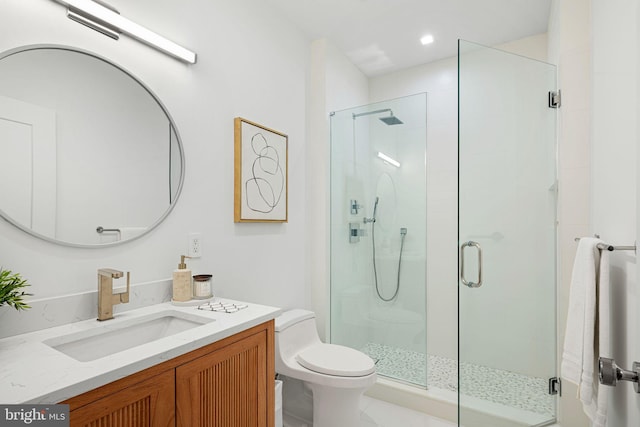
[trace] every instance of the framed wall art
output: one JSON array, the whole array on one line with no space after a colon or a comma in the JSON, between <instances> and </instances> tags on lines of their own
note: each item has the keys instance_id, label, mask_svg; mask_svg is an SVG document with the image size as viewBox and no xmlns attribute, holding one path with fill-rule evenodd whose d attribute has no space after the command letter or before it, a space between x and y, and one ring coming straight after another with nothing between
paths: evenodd
<instances>
[{"instance_id":1,"label":"framed wall art","mask_svg":"<svg viewBox=\"0 0 640 427\"><path fill-rule=\"evenodd\" d=\"M284 134L237 116L234 121L235 148L234 177L234 222L287 222L288 218L288 136Z\"/></svg>"}]
</instances>

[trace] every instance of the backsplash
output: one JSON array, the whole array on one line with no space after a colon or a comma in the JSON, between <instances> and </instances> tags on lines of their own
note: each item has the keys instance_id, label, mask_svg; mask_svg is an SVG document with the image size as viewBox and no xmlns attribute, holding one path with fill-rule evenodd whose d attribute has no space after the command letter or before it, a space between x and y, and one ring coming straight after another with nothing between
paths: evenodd
<instances>
[{"instance_id":1,"label":"backsplash","mask_svg":"<svg viewBox=\"0 0 640 427\"><path fill-rule=\"evenodd\" d=\"M0 307L0 339L20 334L85 320L97 317L97 302L98 294L97 289L92 291L42 299L27 300L31 308L25 311L18 311L11 307L6 306ZM156 281L131 285L130 303L114 306L115 315L121 312L170 301L171 297L171 287L172 283L170 278Z\"/></svg>"}]
</instances>

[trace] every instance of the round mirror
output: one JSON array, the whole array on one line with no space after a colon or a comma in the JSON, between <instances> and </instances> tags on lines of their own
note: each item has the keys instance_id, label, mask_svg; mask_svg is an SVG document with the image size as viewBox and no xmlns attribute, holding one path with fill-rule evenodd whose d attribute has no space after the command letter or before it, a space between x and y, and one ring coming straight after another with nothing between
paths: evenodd
<instances>
[{"instance_id":1,"label":"round mirror","mask_svg":"<svg viewBox=\"0 0 640 427\"><path fill-rule=\"evenodd\" d=\"M157 226L173 208L181 190L184 172L183 148L172 119L155 95L131 74L104 59L89 53L59 46L35 46L12 50L0 55L0 159L0 215L9 222L34 236L65 245L84 247L97 247L116 244L139 237Z\"/></svg>"}]
</instances>

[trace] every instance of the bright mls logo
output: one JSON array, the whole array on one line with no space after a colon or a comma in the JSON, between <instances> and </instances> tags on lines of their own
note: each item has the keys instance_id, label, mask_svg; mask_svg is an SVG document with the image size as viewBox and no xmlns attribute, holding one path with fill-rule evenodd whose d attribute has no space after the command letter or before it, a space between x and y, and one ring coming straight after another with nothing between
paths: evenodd
<instances>
[{"instance_id":1,"label":"bright mls logo","mask_svg":"<svg viewBox=\"0 0 640 427\"><path fill-rule=\"evenodd\" d=\"M50 427L69 427L69 405L57 404L49 405L0 405L0 427L27 426Z\"/></svg>"}]
</instances>

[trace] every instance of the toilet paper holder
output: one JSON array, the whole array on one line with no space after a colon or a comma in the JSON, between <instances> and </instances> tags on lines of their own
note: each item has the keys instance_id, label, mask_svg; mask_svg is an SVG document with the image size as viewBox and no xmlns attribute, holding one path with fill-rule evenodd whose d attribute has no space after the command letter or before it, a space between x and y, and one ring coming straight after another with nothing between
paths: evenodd
<instances>
[{"instance_id":1,"label":"toilet paper holder","mask_svg":"<svg viewBox=\"0 0 640 427\"><path fill-rule=\"evenodd\" d=\"M616 386L618 381L629 381L634 383L634 389L636 393L640 393L639 381L640 379L640 362L634 361L632 367L631 371L620 368L613 359L601 357L599 359L599 380L601 384L609 386Z\"/></svg>"}]
</instances>

